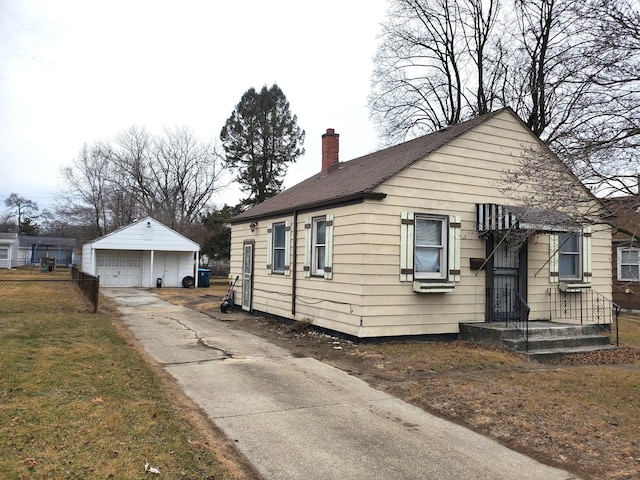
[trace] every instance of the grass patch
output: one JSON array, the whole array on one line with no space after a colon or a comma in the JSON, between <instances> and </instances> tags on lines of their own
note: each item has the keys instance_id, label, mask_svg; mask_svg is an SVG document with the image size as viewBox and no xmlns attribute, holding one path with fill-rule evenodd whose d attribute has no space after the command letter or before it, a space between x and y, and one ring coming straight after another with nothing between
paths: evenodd
<instances>
[{"instance_id":1,"label":"grass patch","mask_svg":"<svg viewBox=\"0 0 640 480\"><path fill-rule=\"evenodd\" d=\"M588 479L621 479L640 478L640 350L640 319L633 316L621 316L619 325L622 350L572 356L552 364L539 364L507 352L483 348L464 342L434 342L361 345L354 354L373 362L380 372L378 387L436 414L448 418L494 438L507 445L542 461L575 472Z\"/></svg>"},{"instance_id":2,"label":"grass patch","mask_svg":"<svg viewBox=\"0 0 640 480\"><path fill-rule=\"evenodd\" d=\"M620 345L635 348L640 348L640 317L626 314L620 316L619 323L619 327ZM613 324L612 339L616 339L616 333L615 324Z\"/></svg>"},{"instance_id":3,"label":"grass patch","mask_svg":"<svg viewBox=\"0 0 640 480\"><path fill-rule=\"evenodd\" d=\"M60 269L53 272L44 273L34 269L25 268L14 270L0 270L0 313L29 312L35 313L42 312L64 312L71 313L84 312L88 313L93 311L93 307L89 301L79 293L79 288L71 281L70 270L66 269Z\"/></svg>"},{"instance_id":4,"label":"grass patch","mask_svg":"<svg viewBox=\"0 0 640 480\"><path fill-rule=\"evenodd\" d=\"M120 336L109 315L98 314L0 314L0 439L0 478L109 478L126 479L143 477L145 461L159 468L163 478L243 478L240 474L225 466L207 445L208 440L194 425L184 407L166 393L162 380L149 364Z\"/></svg>"}]
</instances>

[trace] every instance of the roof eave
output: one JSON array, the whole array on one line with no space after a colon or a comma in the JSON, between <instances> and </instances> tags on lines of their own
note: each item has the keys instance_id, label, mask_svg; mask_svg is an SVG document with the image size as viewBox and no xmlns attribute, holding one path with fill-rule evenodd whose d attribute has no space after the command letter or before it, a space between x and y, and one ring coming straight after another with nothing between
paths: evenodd
<instances>
[{"instance_id":1,"label":"roof eave","mask_svg":"<svg viewBox=\"0 0 640 480\"><path fill-rule=\"evenodd\" d=\"M359 193L347 196L339 197L318 202L303 204L293 207L271 211L267 213L254 215L244 216L240 219L231 219L230 222L232 225L239 224L262 219L283 216L291 214L295 212L302 212L320 209L335 206L339 206L357 203L360 203L366 200L381 200L386 198L387 194L378 192L359 192Z\"/></svg>"}]
</instances>

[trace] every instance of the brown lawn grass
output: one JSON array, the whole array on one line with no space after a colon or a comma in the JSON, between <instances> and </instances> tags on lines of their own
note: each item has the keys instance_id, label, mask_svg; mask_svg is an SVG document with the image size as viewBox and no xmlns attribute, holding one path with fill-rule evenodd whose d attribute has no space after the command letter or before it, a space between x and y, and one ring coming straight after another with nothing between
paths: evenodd
<instances>
[{"instance_id":1,"label":"brown lawn grass","mask_svg":"<svg viewBox=\"0 0 640 480\"><path fill-rule=\"evenodd\" d=\"M496 349L485 348L465 342L408 342L370 343L343 342L339 350L335 350L336 337L307 334L310 325L285 325L273 320L257 317L235 319L237 325L291 349L297 355L312 356L357 375L379 388L435 414L464 425L543 462L566 469L585 479L640 479L640 319L628 314L620 319L620 350L571 356L550 364L532 362L519 355ZM159 292L164 299L207 312L217 311L219 299L212 298L213 291L202 289L164 291Z\"/></svg>"},{"instance_id":2,"label":"brown lawn grass","mask_svg":"<svg viewBox=\"0 0 640 480\"><path fill-rule=\"evenodd\" d=\"M571 356L551 364L531 362L519 355L496 349L485 348L461 341L437 342L344 343L340 350L334 349L335 338L304 334L309 329L283 325L274 320L255 318L235 322L240 326L292 349L298 355L312 356L360 376L375 386L435 414L464 425L543 462L566 469L585 479L640 479L640 321L638 316L625 315L620 320L620 351ZM163 290L159 292L165 300L209 312L218 311L219 298L214 298L214 289ZM215 294L223 295L227 288L224 284Z\"/></svg>"},{"instance_id":3,"label":"brown lawn grass","mask_svg":"<svg viewBox=\"0 0 640 480\"><path fill-rule=\"evenodd\" d=\"M56 305L63 310L70 300L68 292L58 295L48 290L49 313L0 313L0 478L14 479L87 478L137 479L145 476L145 461L160 469L162 478L201 479L232 479L251 478L248 472L217 453L211 443L210 432L196 423L191 409L167 389L167 382L119 332L111 314L56 313ZM33 279L34 273L2 273L0 278L23 276Z\"/></svg>"},{"instance_id":4,"label":"brown lawn grass","mask_svg":"<svg viewBox=\"0 0 640 480\"><path fill-rule=\"evenodd\" d=\"M0 312L6 313L25 312L47 312L52 310L60 312L64 311L69 313L82 312L92 312L93 306L82 295L78 295L78 287L71 280L69 269L58 269L53 272L42 273L39 269L33 268L12 270L0 270Z\"/></svg>"},{"instance_id":5,"label":"brown lawn grass","mask_svg":"<svg viewBox=\"0 0 640 480\"><path fill-rule=\"evenodd\" d=\"M620 321L620 340L625 349L617 352L573 356L550 365L530 362L515 354L483 348L461 342L397 343L359 346L356 355L371 359L379 370L379 387L427 410L467 426L544 462L562 467L590 479L625 479L640 478L640 349L640 322L637 317L623 316Z\"/></svg>"},{"instance_id":6,"label":"brown lawn grass","mask_svg":"<svg viewBox=\"0 0 640 480\"><path fill-rule=\"evenodd\" d=\"M169 391L163 379L121 335L108 314L0 314L0 478L142 478L145 460L161 469L163 478L247 478L246 474L215 455L207 436L191 422L191 416ZM372 384L429 411L469 427L544 462L562 467L587 479L640 479L640 321L634 316L622 316L620 323L620 342L624 349L604 354L575 356L552 364L530 362L517 355L460 342L399 342L379 344L358 344L336 351L330 341L321 350L316 336L310 336L307 352L362 376ZM210 289L160 289L163 299L209 312L217 309L229 283L212 279ZM284 342L289 327L263 323L255 332ZM293 346L303 342L300 330L292 330Z\"/></svg>"}]
</instances>

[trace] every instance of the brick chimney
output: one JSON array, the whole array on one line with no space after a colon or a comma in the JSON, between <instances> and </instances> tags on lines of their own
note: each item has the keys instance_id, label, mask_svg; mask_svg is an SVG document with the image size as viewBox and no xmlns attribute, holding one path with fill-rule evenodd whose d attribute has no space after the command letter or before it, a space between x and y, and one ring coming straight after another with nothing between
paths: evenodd
<instances>
[{"instance_id":1,"label":"brick chimney","mask_svg":"<svg viewBox=\"0 0 640 480\"><path fill-rule=\"evenodd\" d=\"M336 134L333 128L328 128L325 134L322 135L322 171L327 172L331 169L336 168L339 162L339 134Z\"/></svg>"}]
</instances>

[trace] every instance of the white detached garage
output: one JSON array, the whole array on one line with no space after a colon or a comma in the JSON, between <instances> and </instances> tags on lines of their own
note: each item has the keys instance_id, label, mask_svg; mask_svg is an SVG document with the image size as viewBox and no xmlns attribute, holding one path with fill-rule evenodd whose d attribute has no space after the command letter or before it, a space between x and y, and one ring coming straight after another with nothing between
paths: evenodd
<instances>
[{"instance_id":1,"label":"white detached garage","mask_svg":"<svg viewBox=\"0 0 640 480\"><path fill-rule=\"evenodd\" d=\"M139 221L85 244L82 250L82 271L100 277L100 285L107 287L156 287L160 282L163 287L180 287L189 284L197 286L197 278L195 274L198 263L199 245L152 218L147 217Z\"/></svg>"}]
</instances>

